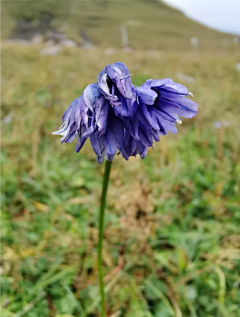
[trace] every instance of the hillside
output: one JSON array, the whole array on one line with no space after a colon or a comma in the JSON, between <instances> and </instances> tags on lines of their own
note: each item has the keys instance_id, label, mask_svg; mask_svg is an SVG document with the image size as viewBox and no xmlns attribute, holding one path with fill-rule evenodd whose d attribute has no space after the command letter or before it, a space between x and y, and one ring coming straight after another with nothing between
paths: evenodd
<instances>
[{"instance_id":1,"label":"hillside","mask_svg":"<svg viewBox=\"0 0 240 317\"><path fill-rule=\"evenodd\" d=\"M232 36L213 30L193 21L177 10L167 5L161 1L143 1L139 0L131 1L107 1L103 0L97 1L40 1L8 1L2 2L2 38L10 36L17 19L26 19L31 20L37 23L42 11L53 13L54 18L53 25L61 30L73 39L79 39L79 30L83 31L92 42L95 45L106 47L121 47L121 24L126 24L128 29L129 47L140 49L191 49L190 38L197 37L201 48L222 48L232 44Z\"/></svg>"}]
</instances>

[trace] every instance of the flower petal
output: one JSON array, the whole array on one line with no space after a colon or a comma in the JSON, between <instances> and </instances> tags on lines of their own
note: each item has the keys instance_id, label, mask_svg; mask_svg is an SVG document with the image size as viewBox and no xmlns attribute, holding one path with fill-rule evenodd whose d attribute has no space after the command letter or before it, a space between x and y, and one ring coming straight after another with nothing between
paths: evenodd
<instances>
[{"instance_id":1,"label":"flower petal","mask_svg":"<svg viewBox=\"0 0 240 317\"><path fill-rule=\"evenodd\" d=\"M114 111L116 116L119 116L123 118L129 118L133 117L134 114L136 110L137 106L137 104L132 100L126 99L122 96L119 93L118 95L118 99L120 103L118 106L114 106Z\"/></svg>"},{"instance_id":2,"label":"flower petal","mask_svg":"<svg viewBox=\"0 0 240 317\"><path fill-rule=\"evenodd\" d=\"M104 147L101 139L99 136L98 131L97 131L93 133L90 137L91 144L94 151L97 155L98 156L102 156L104 151Z\"/></svg>"},{"instance_id":3,"label":"flower petal","mask_svg":"<svg viewBox=\"0 0 240 317\"><path fill-rule=\"evenodd\" d=\"M184 97L180 97L169 100L163 98L159 98L159 104L161 105L161 109L162 109L166 112L171 113L175 113L183 117L188 118L193 118L197 113L198 112L197 105L196 103L188 98Z\"/></svg>"},{"instance_id":4,"label":"flower petal","mask_svg":"<svg viewBox=\"0 0 240 317\"><path fill-rule=\"evenodd\" d=\"M173 134L177 132L177 130L174 124L175 123L168 122L161 117L157 112L156 114L156 118L158 122L159 126L159 134L164 135L166 135L169 131L173 133Z\"/></svg>"},{"instance_id":5,"label":"flower petal","mask_svg":"<svg viewBox=\"0 0 240 317\"><path fill-rule=\"evenodd\" d=\"M144 152L140 155L141 159L144 159L146 157L148 148L146 147L145 146Z\"/></svg>"},{"instance_id":6,"label":"flower petal","mask_svg":"<svg viewBox=\"0 0 240 317\"><path fill-rule=\"evenodd\" d=\"M139 127L139 133L140 139L143 144L143 145L148 147L152 146L153 140L152 142L151 128L147 126L141 125Z\"/></svg>"},{"instance_id":7,"label":"flower petal","mask_svg":"<svg viewBox=\"0 0 240 317\"><path fill-rule=\"evenodd\" d=\"M117 148L116 140L115 139L111 130L109 126L108 127L106 133L101 137L102 141L103 144L107 155L110 157L115 155Z\"/></svg>"},{"instance_id":8,"label":"flower petal","mask_svg":"<svg viewBox=\"0 0 240 317\"><path fill-rule=\"evenodd\" d=\"M108 65L106 66L106 70L108 75L112 81L116 84L117 88L124 98L130 99L132 98L133 90L132 84L128 69L123 63L119 62L115 62L114 64Z\"/></svg>"},{"instance_id":9,"label":"flower petal","mask_svg":"<svg viewBox=\"0 0 240 317\"><path fill-rule=\"evenodd\" d=\"M147 105L153 105L158 95L157 93L148 86L145 88L143 88L143 85L135 89L138 96L141 102Z\"/></svg>"},{"instance_id":10,"label":"flower petal","mask_svg":"<svg viewBox=\"0 0 240 317\"><path fill-rule=\"evenodd\" d=\"M139 125L138 121L136 119L132 119L130 120L124 120L124 126L125 128L134 139L139 140L139 135L138 131Z\"/></svg>"},{"instance_id":11,"label":"flower petal","mask_svg":"<svg viewBox=\"0 0 240 317\"><path fill-rule=\"evenodd\" d=\"M143 113L141 107L138 107L137 111L135 113L135 118L141 123L147 125L149 123Z\"/></svg>"},{"instance_id":12,"label":"flower petal","mask_svg":"<svg viewBox=\"0 0 240 317\"><path fill-rule=\"evenodd\" d=\"M160 90L160 91L162 90L168 92L170 92L174 94L181 95L188 95L188 90L185 86L178 83L172 82L174 83L168 83L161 87Z\"/></svg>"},{"instance_id":13,"label":"flower petal","mask_svg":"<svg viewBox=\"0 0 240 317\"><path fill-rule=\"evenodd\" d=\"M140 156L145 152L145 149L148 148L144 146L141 141L138 141L137 144L137 150Z\"/></svg>"},{"instance_id":14,"label":"flower petal","mask_svg":"<svg viewBox=\"0 0 240 317\"><path fill-rule=\"evenodd\" d=\"M173 80L169 78L165 78L167 79L149 79L145 81L147 82L145 82L149 87L158 88L164 86L164 85L173 83Z\"/></svg>"},{"instance_id":15,"label":"flower petal","mask_svg":"<svg viewBox=\"0 0 240 317\"><path fill-rule=\"evenodd\" d=\"M141 104L141 109L143 114L148 122L152 127L153 128L157 130L158 129L158 125L155 119L151 115L151 111L148 110L150 109L154 109L153 107L149 106L149 107L142 103Z\"/></svg>"},{"instance_id":16,"label":"flower petal","mask_svg":"<svg viewBox=\"0 0 240 317\"><path fill-rule=\"evenodd\" d=\"M96 83L88 85L84 90L83 95L83 97L84 101L88 109L91 109L89 110L94 111L95 105L97 99L101 94L99 89L97 83Z\"/></svg>"},{"instance_id":17,"label":"flower petal","mask_svg":"<svg viewBox=\"0 0 240 317\"><path fill-rule=\"evenodd\" d=\"M107 73L106 66L105 69L99 73L98 78L98 82L97 80L98 86L99 88L102 93L105 97L105 98L109 100L113 100L115 101L117 100L117 96L112 96L110 89L112 89L112 87L113 83L112 83L110 78Z\"/></svg>"},{"instance_id":18,"label":"flower petal","mask_svg":"<svg viewBox=\"0 0 240 317\"><path fill-rule=\"evenodd\" d=\"M134 156L136 155L137 147L137 143L136 139L134 139L128 132L125 136L125 146L126 152L129 158L129 156Z\"/></svg>"},{"instance_id":19,"label":"flower petal","mask_svg":"<svg viewBox=\"0 0 240 317\"><path fill-rule=\"evenodd\" d=\"M84 138L83 135L85 133L86 129L85 125L81 122L80 125L80 127L78 131L78 135L77 142L75 150L77 152L79 152L84 144L87 138Z\"/></svg>"},{"instance_id":20,"label":"flower petal","mask_svg":"<svg viewBox=\"0 0 240 317\"><path fill-rule=\"evenodd\" d=\"M104 96L100 96L97 100L96 103L96 107L95 111L96 115L96 124L98 127L99 132L100 136L104 134L105 134L107 126L109 110L110 105L108 100L105 99Z\"/></svg>"},{"instance_id":21,"label":"flower petal","mask_svg":"<svg viewBox=\"0 0 240 317\"><path fill-rule=\"evenodd\" d=\"M104 160L106 152L105 154L105 149L102 154L102 156L97 156L97 160L99 164L102 164Z\"/></svg>"},{"instance_id":22,"label":"flower petal","mask_svg":"<svg viewBox=\"0 0 240 317\"><path fill-rule=\"evenodd\" d=\"M113 113L113 111L111 111L111 114L109 122L110 127L116 142L117 146L120 152L123 148L124 144L124 127L123 120L122 120Z\"/></svg>"},{"instance_id":23,"label":"flower petal","mask_svg":"<svg viewBox=\"0 0 240 317\"><path fill-rule=\"evenodd\" d=\"M68 119L66 118L69 118L72 112L73 111L75 110L73 109L80 105L81 97L81 96L77 98L72 102L64 113L62 117L62 122L64 122Z\"/></svg>"}]
</instances>

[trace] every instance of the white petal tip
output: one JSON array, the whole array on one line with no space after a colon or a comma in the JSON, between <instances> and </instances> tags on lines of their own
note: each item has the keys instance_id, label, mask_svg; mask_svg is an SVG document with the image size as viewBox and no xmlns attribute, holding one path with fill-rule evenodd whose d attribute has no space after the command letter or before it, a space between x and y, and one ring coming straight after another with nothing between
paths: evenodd
<instances>
[{"instance_id":1,"label":"white petal tip","mask_svg":"<svg viewBox=\"0 0 240 317\"><path fill-rule=\"evenodd\" d=\"M177 124L182 124L182 121L178 119L176 121Z\"/></svg>"},{"instance_id":2,"label":"white petal tip","mask_svg":"<svg viewBox=\"0 0 240 317\"><path fill-rule=\"evenodd\" d=\"M188 95L192 98L194 98L194 96L191 91L190 93L189 91Z\"/></svg>"}]
</instances>

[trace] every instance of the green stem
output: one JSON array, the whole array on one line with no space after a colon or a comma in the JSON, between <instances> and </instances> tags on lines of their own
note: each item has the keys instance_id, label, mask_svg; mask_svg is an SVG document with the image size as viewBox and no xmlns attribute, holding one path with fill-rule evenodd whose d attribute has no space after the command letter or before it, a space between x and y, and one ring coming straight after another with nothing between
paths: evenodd
<instances>
[{"instance_id":1,"label":"green stem","mask_svg":"<svg viewBox=\"0 0 240 317\"><path fill-rule=\"evenodd\" d=\"M98 263L99 279L99 283L101 299L101 317L105 317L105 298L104 283L103 279L102 260L102 245L103 239L104 219L105 212L106 198L108 185L110 172L111 168L111 161L106 161L105 170L103 180L100 209L99 214L99 231L98 252Z\"/></svg>"}]
</instances>

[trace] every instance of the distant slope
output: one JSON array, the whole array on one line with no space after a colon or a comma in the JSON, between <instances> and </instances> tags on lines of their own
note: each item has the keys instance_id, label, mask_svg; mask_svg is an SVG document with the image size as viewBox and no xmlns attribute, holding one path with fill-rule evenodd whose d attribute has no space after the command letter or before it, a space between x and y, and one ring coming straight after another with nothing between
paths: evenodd
<instances>
[{"instance_id":1,"label":"distant slope","mask_svg":"<svg viewBox=\"0 0 240 317\"><path fill-rule=\"evenodd\" d=\"M10 35L16 19L23 18L38 20L41 11L48 11L53 13L55 17L54 21L54 25L64 30L67 35L75 39L79 37L79 31L83 30L95 45L106 47L121 47L121 33L120 28L123 23L127 24L129 40L129 46L133 48L144 49L191 49L190 38L194 36L198 38L201 48L221 48L232 43L232 35L222 33L206 27L188 18L184 14L160 1L134 0L136 1L107 1L103 0L93 1L39 1L8 1L2 2L2 38Z\"/></svg>"}]
</instances>

